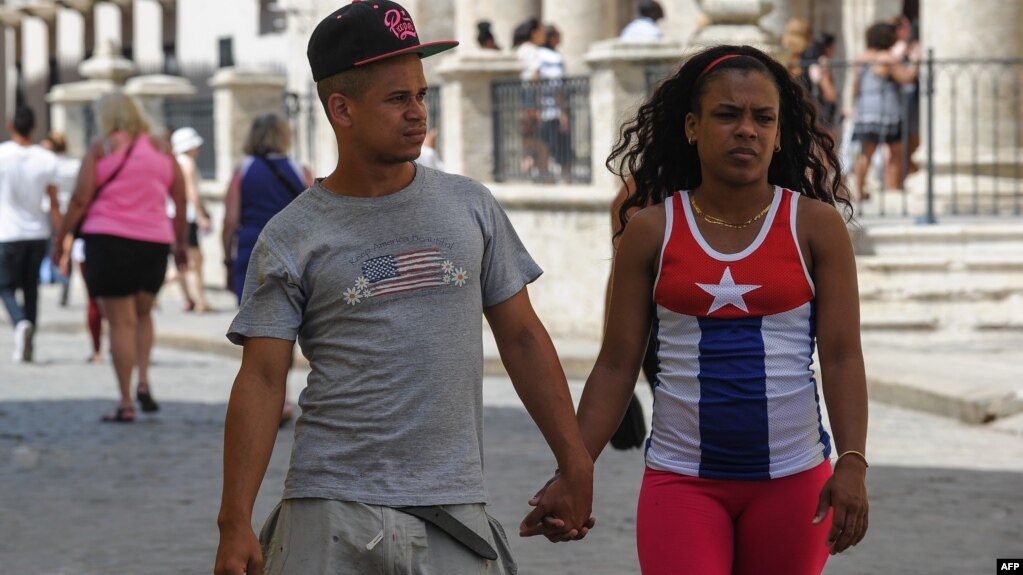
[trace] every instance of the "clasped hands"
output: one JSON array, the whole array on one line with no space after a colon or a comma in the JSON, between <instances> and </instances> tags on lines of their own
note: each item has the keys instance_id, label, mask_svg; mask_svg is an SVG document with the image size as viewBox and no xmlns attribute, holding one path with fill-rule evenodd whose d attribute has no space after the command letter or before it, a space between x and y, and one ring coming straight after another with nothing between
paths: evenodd
<instances>
[{"instance_id":1,"label":"clasped hands","mask_svg":"<svg viewBox=\"0 0 1023 575\"><path fill-rule=\"evenodd\" d=\"M520 524L520 537L529 537L543 534L552 543L583 539L595 525L595 517L591 515L592 505L592 474L575 477L567 477L558 472L527 502L534 509L528 513Z\"/></svg>"}]
</instances>

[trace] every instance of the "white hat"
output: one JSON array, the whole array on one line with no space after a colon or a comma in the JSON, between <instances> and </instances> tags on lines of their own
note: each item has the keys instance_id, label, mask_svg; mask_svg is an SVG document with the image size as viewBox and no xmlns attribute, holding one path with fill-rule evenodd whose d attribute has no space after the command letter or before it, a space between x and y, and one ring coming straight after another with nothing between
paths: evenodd
<instances>
[{"instance_id":1,"label":"white hat","mask_svg":"<svg viewBox=\"0 0 1023 575\"><path fill-rule=\"evenodd\" d=\"M171 142L174 154L181 154L199 147L203 144L204 140L193 127L183 127L174 131L171 137Z\"/></svg>"}]
</instances>

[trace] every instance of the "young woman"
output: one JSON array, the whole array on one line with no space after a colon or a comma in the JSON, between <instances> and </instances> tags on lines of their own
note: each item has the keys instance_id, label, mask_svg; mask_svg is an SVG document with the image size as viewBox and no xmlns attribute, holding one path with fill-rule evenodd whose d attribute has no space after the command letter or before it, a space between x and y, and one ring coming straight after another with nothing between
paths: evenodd
<instances>
[{"instance_id":1,"label":"young woman","mask_svg":"<svg viewBox=\"0 0 1023 575\"><path fill-rule=\"evenodd\" d=\"M646 469L638 506L637 539L643 574L820 574L828 557L860 542L867 528L866 457L867 398L859 331L858 293L852 245L836 202L852 210L844 196L831 135L818 123L816 108L784 67L753 47L718 46L695 55L641 107L613 151L608 165L624 178L634 178L636 192L625 199L619 213L624 226L614 263L610 309L603 345L580 402L578 418L589 453L595 460L614 432L630 398L651 329L658 353L652 429L646 444ZM822 423L812 363L817 342L824 393L838 455L832 468L831 438Z\"/></svg>"}]
</instances>

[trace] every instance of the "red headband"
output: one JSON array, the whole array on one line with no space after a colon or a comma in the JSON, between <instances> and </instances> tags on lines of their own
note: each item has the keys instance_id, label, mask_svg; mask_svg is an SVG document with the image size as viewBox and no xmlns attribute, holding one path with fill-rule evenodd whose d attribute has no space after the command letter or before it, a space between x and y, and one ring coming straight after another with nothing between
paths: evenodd
<instances>
[{"instance_id":1,"label":"red headband","mask_svg":"<svg viewBox=\"0 0 1023 575\"><path fill-rule=\"evenodd\" d=\"M727 54L717 58L708 64L698 76L697 81L708 73L715 67L722 62L731 59L741 57L744 55L742 54Z\"/></svg>"}]
</instances>

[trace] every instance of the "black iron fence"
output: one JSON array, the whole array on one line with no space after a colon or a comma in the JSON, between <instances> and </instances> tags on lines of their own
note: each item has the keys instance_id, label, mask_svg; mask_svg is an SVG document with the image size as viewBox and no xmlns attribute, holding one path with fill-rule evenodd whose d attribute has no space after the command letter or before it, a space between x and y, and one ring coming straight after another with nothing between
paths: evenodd
<instances>
[{"instance_id":1,"label":"black iron fence","mask_svg":"<svg viewBox=\"0 0 1023 575\"><path fill-rule=\"evenodd\" d=\"M535 81L503 80L492 83L494 143L494 177L496 181L526 181L540 183L588 183L592 180L589 82L587 76Z\"/></svg>"}]
</instances>

